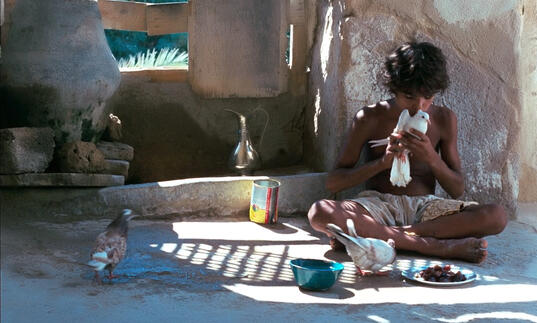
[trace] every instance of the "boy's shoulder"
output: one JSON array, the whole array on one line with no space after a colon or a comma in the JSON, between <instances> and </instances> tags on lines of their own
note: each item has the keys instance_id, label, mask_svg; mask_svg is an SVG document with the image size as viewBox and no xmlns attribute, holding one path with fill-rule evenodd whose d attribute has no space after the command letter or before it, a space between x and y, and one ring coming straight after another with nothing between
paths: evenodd
<instances>
[{"instance_id":1,"label":"boy's shoulder","mask_svg":"<svg viewBox=\"0 0 537 323\"><path fill-rule=\"evenodd\" d=\"M389 109L389 105L387 101L381 101L374 104L362 107L358 112L357 111L356 117L362 119L374 119L381 118L385 117L385 116Z\"/></svg>"},{"instance_id":2,"label":"boy's shoulder","mask_svg":"<svg viewBox=\"0 0 537 323\"><path fill-rule=\"evenodd\" d=\"M444 106L436 105L431 105L431 106L428 112L433 118L438 120L442 122L447 122L451 120L452 120L456 121L457 119L456 114L449 108Z\"/></svg>"}]
</instances>

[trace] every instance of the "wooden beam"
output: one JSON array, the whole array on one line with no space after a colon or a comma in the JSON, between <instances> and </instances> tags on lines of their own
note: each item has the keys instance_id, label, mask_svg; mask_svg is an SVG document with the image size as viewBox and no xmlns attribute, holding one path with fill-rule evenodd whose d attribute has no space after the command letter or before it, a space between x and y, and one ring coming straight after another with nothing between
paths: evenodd
<instances>
[{"instance_id":1,"label":"wooden beam","mask_svg":"<svg viewBox=\"0 0 537 323\"><path fill-rule=\"evenodd\" d=\"M188 17L190 13L190 2L186 3L177 3L155 4L147 4L147 31L148 35L156 35L176 33L188 32Z\"/></svg>"},{"instance_id":2,"label":"wooden beam","mask_svg":"<svg viewBox=\"0 0 537 323\"><path fill-rule=\"evenodd\" d=\"M293 25L292 42L292 46L291 50L292 54L292 63L290 77L290 90L293 95L302 96L306 94L307 77L306 70L307 35L305 25L299 25Z\"/></svg>"},{"instance_id":3,"label":"wooden beam","mask_svg":"<svg viewBox=\"0 0 537 323\"><path fill-rule=\"evenodd\" d=\"M150 82L169 83L182 83L187 82L188 76L188 69L172 68L156 68L154 69L132 70L125 70L121 71L122 76L131 77L129 76L147 78Z\"/></svg>"},{"instance_id":4,"label":"wooden beam","mask_svg":"<svg viewBox=\"0 0 537 323\"><path fill-rule=\"evenodd\" d=\"M102 18L103 26L106 29L128 30L133 31L147 31L146 18L146 4L138 2L115 1L105 0L99 0L98 3Z\"/></svg>"},{"instance_id":5,"label":"wooden beam","mask_svg":"<svg viewBox=\"0 0 537 323\"><path fill-rule=\"evenodd\" d=\"M0 0L0 26L4 24L4 0Z\"/></svg>"},{"instance_id":6,"label":"wooden beam","mask_svg":"<svg viewBox=\"0 0 537 323\"><path fill-rule=\"evenodd\" d=\"M305 0L289 0L289 11L288 15L289 23L295 25L304 25L305 23L304 1Z\"/></svg>"},{"instance_id":7,"label":"wooden beam","mask_svg":"<svg viewBox=\"0 0 537 323\"><path fill-rule=\"evenodd\" d=\"M0 33L0 43L3 47L6 43L7 39L8 30L11 24L11 13L15 5L16 0L2 0L3 9L2 13L3 17Z\"/></svg>"},{"instance_id":8,"label":"wooden beam","mask_svg":"<svg viewBox=\"0 0 537 323\"><path fill-rule=\"evenodd\" d=\"M306 68L307 44L306 15L305 17L306 8L306 4L304 0L290 0L289 5L289 20L293 31L291 34L291 51L292 63L289 84L290 92L296 96L305 96L306 94L307 77Z\"/></svg>"}]
</instances>

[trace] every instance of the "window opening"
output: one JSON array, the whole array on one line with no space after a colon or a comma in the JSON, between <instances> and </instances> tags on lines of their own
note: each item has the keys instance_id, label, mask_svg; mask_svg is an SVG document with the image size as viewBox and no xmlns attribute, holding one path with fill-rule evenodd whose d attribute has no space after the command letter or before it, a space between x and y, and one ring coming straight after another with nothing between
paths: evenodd
<instances>
[{"instance_id":1,"label":"window opening","mask_svg":"<svg viewBox=\"0 0 537 323\"><path fill-rule=\"evenodd\" d=\"M110 48L121 70L136 69L147 69L164 67L177 68L188 68L188 33L182 33L153 36L148 36L146 32L142 32L106 29L105 34Z\"/></svg>"},{"instance_id":2,"label":"window opening","mask_svg":"<svg viewBox=\"0 0 537 323\"><path fill-rule=\"evenodd\" d=\"M159 69L163 68L178 69L188 69L188 33L179 33L149 36L147 32L133 31L109 29L105 29L105 35L109 46L118 64L121 71L148 69ZM130 2L157 3L185 3L189 1L185 0L126 0Z\"/></svg>"},{"instance_id":3,"label":"window opening","mask_svg":"<svg viewBox=\"0 0 537 323\"><path fill-rule=\"evenodd\" d=\"M293 59L292 55L293 39L293 24L290 24L287 31L286 35L287 39L287 46L285 55L286 61L290 69L291 67L292 69Z\"/></svg>"}]
</instances>

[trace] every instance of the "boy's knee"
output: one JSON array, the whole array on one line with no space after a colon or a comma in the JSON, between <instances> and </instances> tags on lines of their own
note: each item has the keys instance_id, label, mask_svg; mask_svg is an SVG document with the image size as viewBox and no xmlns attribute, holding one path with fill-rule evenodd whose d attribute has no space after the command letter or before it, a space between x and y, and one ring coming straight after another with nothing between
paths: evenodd
<instances>
[{"instance_id":1,"label":"boy's knee","mask_svg":"<svg viewBox=\"0 0 537 323\"><path fill-rule=\"evenodd\" d=\"M313 203L308 212L308 217L309 221L312 225L321 223L328 213L330 213L331 206L330 205L329 200L320 200Z\"/></svg>"},{"instance_id":2,"label":"boy's knee","mask_svg":"<svg viewBox=\"0 0 537 323\"><path fill-rule=\"evenodd\" d=\"M311 221L318 217L318 216L322 211L324 203L324 200L320 200L313 203L308 212L308 219Z\"/></svg>"}]
</instances>

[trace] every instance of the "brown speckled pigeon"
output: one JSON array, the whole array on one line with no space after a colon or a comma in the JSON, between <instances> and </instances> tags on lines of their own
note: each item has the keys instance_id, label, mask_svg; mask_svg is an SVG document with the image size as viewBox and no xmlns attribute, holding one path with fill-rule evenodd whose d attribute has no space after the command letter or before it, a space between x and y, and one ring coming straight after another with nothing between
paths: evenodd
<instances>
[{"instance_id":1,"label":"brown speckled pigeon","mask_svg":"<svg viewBox=\"0 0 537 323\"><path fill-rule=\"evenodd\" d=\"M95 280L100 283L101 280L99 272L105 269L109 271L108 277L110 281L114 278L113 271L124 257L127 249L128 222L135 216L130 209L124 209L120 215L107 226L106 230L98 235L90 255L91 260L87 264L95 269Z\"/></svg>"}]
</instances>

